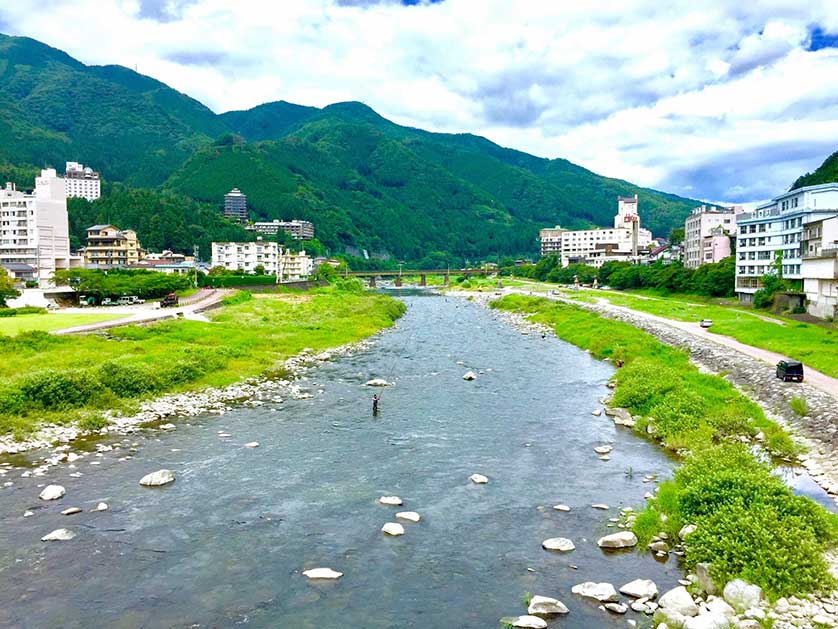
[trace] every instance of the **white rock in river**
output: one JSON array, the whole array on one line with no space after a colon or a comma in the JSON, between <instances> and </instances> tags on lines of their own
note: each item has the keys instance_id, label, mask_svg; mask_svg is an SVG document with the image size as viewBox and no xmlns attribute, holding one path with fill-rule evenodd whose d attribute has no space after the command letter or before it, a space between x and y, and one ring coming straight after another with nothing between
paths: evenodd
<instances>
[{"instance_id":1,"label":"white rock in river","mask_svg":"<svg viewBox=\"0 0 838 629\"><path fill-rule=\"evenodd\" d=\"M24 519L25 518L28 517L32 517L34 514L34 512L30 510L26 510L23 514Z\"/></svg>"},{"instance_id":2,"label":"white rock in river","mask_svg":"<svg viewBox=\"0 0 838 629\"><path fill-rule=\"evenodd\" d=\"M530 615L525 615L512 619L511 625L512 627L528 629L546 629L547 625L546 621L538 617Z\"/></svg>"},{"instance_id":3,"label":"white rock in river","mask_svg":"<svg viewBox=\"0 0 838 629\"><path fill-rule=\"evenodd\" d=\"M630 531L621 531L600 538L597 543L599 547L612 549L627 548L636 546L638 542L636 535Z\"/></svg>"},{"instance_id":4,"label":"white rock in river","mask_svg":"<svg viewBox=\"0 0 838 629\"><path fill-rule=\"evenodd\" d=\"M110 508L109 507L107 503L103 502L99 502L93 511L101 512L106 511Z\"/></svg>"},{"instance_id":5,"label":"white rock in river","mask_svg":"<svg viewBox=\"0 0 838 629\"><path fill-rule=\"evenodd\" d=\"M397 496L381 496L378 500L379 504L390 506L400 506L404 503L401 498Z\"/></svg>"},{"instance_id":6,"label":"white rock in river","mask_svg":"<svg viewBox=\"0 0 838 629\"><path fill-rule=\"evenodd\" d=\"M476 378L476 374L472 371L468 371L462 376L464 380L471 381L475 380Z\"/></svg>"},{"instance_id":7,"label":"white rock in river","mask_svg":"<svg viewBox=\"0 0 838 629\"><path fill-rule=\"evenodd\" d=\"M627 613L628 609L626 605L618 603L611 602L609 603L605 603L604 606L607 610L617 614L623 614Z\"/></svg>"},{"instance_id":8,"label":"white rock in river","mask_svg":"<svg viewBox=\"0 0 838 629\"><path fill-rule=\"evenodd\" d=\"M569 612L568 608L560 601L554 598L536 595L531 598L528 608L527 613L531 615L542 615L565 614Z\"/></svg>"},{"instance_id":9,"label":"white rock in river","mask_svg":"<svg viewBox=\"0 0 838 629\"><path fill-rule=\"evenodd\" d=\"M605 510L609 510L609 506L605 504L594 504L593 503L592 508L596 509Z\"/></svg>"},{"instance_id":10,"label":"white rock in river","mask_svg":"<svg viewBox=\"0 0 838 629\"><path fill-rule=\"evenodd\" d=\"M419 514L415 512L410 511L408 512L399 512L395 514L395 518L415 523L420 521L421 518Z\"/></svg>"},{"instance_id":11,"label":"white rock in river","mask_svg":"<svg viewBox=\"0 0 838 629\"><path fill-rule=\"evenodd\" d=\"M697 526L693 524L684 525L680 530L678 534L680 539L684 540L686 537L697 530Z\"/></svg>"},{"instance_id":12,"label":"white rock in river","mask_svg":"<svg viewBox=\"0 0 838 629\"><path fill-rule=\"evenodd\" d=\"M558 504L553 507L554 510L565 512L568 512L572 509L568 506L563 504Z\"/></svg>"},{"instance_id":13,"label":"white rock in river","mask_svg":"<svg viewBox=\"0 0 838 629\"><path fill-rule=\"evenodd\" d=\"M250 448L254 448L259 447L260 443L256 441L252 441L254 442L251 442L244 444L244 447Z\"/></svg>"},{"instance_id":14,"label":"white rock in river","mask_svg":"<svg viewBox=\"0 0 838 629\"><path fill-rule=\"evenodd\" d=\"M469 480L476 484L485 484L489 482L489 478L481 474L476 473L469 476Z\"/></svg>"},{"instance_id":15,"label":"white rock in river","mask_svg":"<svg viewBox=\"0 0 838 629\"><path fill-rule=\"evenodd\" d=\"M66 515L64 516L80 513L82 512L82 509L77 507L71 507L61 511L61 515Z\"/></svg>"},{"instance_id":16,"label":"white rock in river","mask_svg":"<svg viewBox=\"0 0 838 629\"><path fill-rule=\"evenodd\" d=\"M576 548L571 540L566 538L559 537L555 538L549 538L542 543L542 547L546 550L566 552L572 551Z\"/></svg>"},{"instance_id":17,"label":"white rock in river","mask_svg":"<svg viewBox=\"0 0 838 629\"><path fill-rule=\"evenodd\" d=\"M602 411L600 410L602 409L597 408L592 411L591 414L595 416L601 416Z\"/></svg>"},{"instance_id":18,"label":"white rock in river","mask_svg":"<svg viewBox=\"0 0 838 629\"><path fill-rule=\"evenodd\" d=\"M302 574L310 579L337 579L343 576L342 572L335 571L329 568L314 568L316 569L305 570Z\"/></svg>"},{"instance_id":19,"label":"white rock in river","mask_svg":"<svg viewBox=\"0 0 838 629\"><path fill-rule=\"evenodd\" d=\"M692 597L684 586L679 586L670 590L661 596L659 600L660 607L669 610L674 611L685 616L696 616L699 610Z\"/></svg>"},{"instance_id":20,"label":"white rock in river","mask_svg":"<svg viewBox=\"0 0 838 629\"><path fill-rule=\"evenodd\" d=\"M739 579L734 579L727 583L723 590L723 599L734 608L737 612L741 613L750 608L758 606L763 597L763 592L758 586L750 584L743 580Z\"/></svg>"},{"instance_id":21,"label":"white rock in river","mask_svg":"<svg viewBox=\"0 0 838 629\"><path fill-rule=\"evenodd\" d=\"M146 475L138 483L143 486L160 486L168 484L175 481L175 474L171 471L166 469L162 469Z\"/></svg>"},{"instance_id":22,"label":"white rock in river","mask_svg":"<svg viewBox=\"0 0 838 629\"><path fill-rule=\"evenodd\" d=\"M388 522L382 527L381 531L388 535L395 536L399 536L404 535L405 531L404 527L398 523Z\"/></svg>"},{"instance_id":23,"label":"white rock in river","mask_svg":"<svg viewBox=\"0 0 838 629\"><path fill-rule=\"evenodd\" d=\"M620 587L619 591L625 595L635 598L655 598L659 592L656 585L652 580L646 579L637 579Z\"/></svg>"},{"instance_id":24,"label":"white rock in river","mask_svg":"<svg viewBox=\"0 0 838 629\"><path fill-rule=\"evenodd\" d=\"M49 501L58 499L64 496L66 492L64 487L59 485L47 485L42 491L38 497L42 500Z\"/></svg>"},{"instance_id":25,"label":"white rock in river","mask_svg":"<svg viewBox=\"0 0 838 629\"><path fill-rule=\"evenodd\" d=\"M41 538L41 541L69 541L75 537L75 533L69 530L64 528L60 528L53 531Z\"/></svg>"},{"instance_id":26,"label":"white rock in river","mask_svg":"<svg viewBox=\"0 0 838 629\"><path fill-rule=\"evenodd\" d=\"M587 598L591 598L602 602L616 602L620 599L618 593L610 583L605 583L586 582L572 586L571 592Z\"/></svg>"},{"instance_id":27,"label":"white rock in river","mask_svg":"<svg viewBox=\"0 0 838 629\"><path fill-rule=\"evenodd\" d=\"M366 386L375 387L385 387L390 385L385 379L375 378L377 379L372 379L366 382Z\"/></svg>"},{"instance_id":28,"label":"white rock in river","mask_svg":"<svg viewBox=\"0 0 838 629\"><path fill-rule=\"evenodd\" d=\"M596 453L601 455L605 455L610 453L613 449L613 447L609 445L602 445L604 446L600 446L594 447L595 454Z\"/></svg>"}]
</instances>

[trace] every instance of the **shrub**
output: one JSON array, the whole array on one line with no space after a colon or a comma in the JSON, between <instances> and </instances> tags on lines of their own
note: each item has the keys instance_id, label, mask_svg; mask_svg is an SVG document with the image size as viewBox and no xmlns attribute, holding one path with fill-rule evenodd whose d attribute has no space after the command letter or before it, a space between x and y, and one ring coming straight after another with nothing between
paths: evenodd
<instances>
[{"instance_id":1,"label":"shrub","mask_svg":"<svg viewBox=\"0 0 838 629\"><path fill-rule=\"evenodd\" d=\"M58 410L81 406L87 403L96 395L99 385L98 381L92 374L80 371L76 372L60 372L55 370L47 369L26 377L21 384L20 389L28 405L49 410Z\"/></svg>"},{"instance_id":2,"label":"shrub","mask_svg":"<svg viewBox=\"0 0 838 629\"><path fill-rule=\"evenodd\" d=\"M789 403L790 408L799 416L803 416L807 415L809 411L807 402L804 398L797 396L792 397Z\"/></svg>"},{"instance_id":3,"label":"shrub","mask_svg":"<svg viewBox=\"0 0 838 629\"><path fill-rule=\"evenodd\" d=\"M99 367L98 374L99 381L120 397L137 397L158 391L163 388L163 383L157 371L147 365L134 364L123 361L109 361L104 363Z\"/></svg>"},{"instance_id":4,"label":"shrub","mask_svg":"<svg viewBox=\"0 0 838 629\"><path fill-rule=\"evenodd\" d=\"M0 317L11 317L19 315L34 314L45 314L48 312L45 308L30 306L25 306L17 308L0 308Z\"/></svg>"},{"instance_id":5,"label":"shrub","mask_svg":"<svg viewBox=\"0 0 838 629\"><path fill-rule=\"evenodd\" d=\"M245 291L240 290L222 299L221 303L226 306L234 305L250 301L254 298L251 292Z\"/></svg>"},{"instance_id":6,"label":"shrub","mask_svg":"<svg viewBox=\"0 0 838 629\"><path fill-rule=\"evenodd\" d=\"M661 365L659 361L642 357L630 363L617 372L617 380L620 385L613 396L614 405L627 408L636 414L645 414L649 412L649 406L657 397L665 394L678 387L680 378L676 370Z\"/></svg>"}]
</instances>

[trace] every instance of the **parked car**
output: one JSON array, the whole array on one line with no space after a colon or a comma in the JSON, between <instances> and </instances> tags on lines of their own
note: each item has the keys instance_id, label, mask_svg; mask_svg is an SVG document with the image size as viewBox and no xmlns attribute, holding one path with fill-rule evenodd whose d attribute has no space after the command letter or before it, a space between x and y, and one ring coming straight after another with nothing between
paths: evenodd
<instances>
[{"instance_id":1,"label":"parked car","mask_svg":"<svg viewBox=\"0 0 838 629\"><path fill-rule=\"evenodd\" d=\"M703 328L710 328L714 322L710 319L702 319L700 322L700 326Z\"/></svg>"},{"instance_id":2,"label":"parked car","mask_svg":"<svg viewBox=\"0 0 838 629\"><path fill-rule=\"evenodd\" d=\"M166 295L160 302L160 307L162 308L169 307L173 307L178 305L178 296L173 292Z\"/></svg>"},{"instance_id":3,"label":"parked car","mask_svg":"<svg viewBox=\"0 0 838 629\"><path fill-rule=\"evenodd\" d=\"M104 298L101 303L102 306L114 306L118 305L117 301L110 298Z\"/></svg>"},{"instance_id":4,"label":"parked car","mask_svg":"<svg viewBox=\"0 0 838 629\"><path fill-rule=\"evenodd\" d=\"M776 367L776 377L781 379L784 381L795 380L798 382L802 382L804 378L803 366L801 362L790 360L781 360Z\"/></svg>"},{"instance_id":5,"label":"parked car","mask_svg":"<svg viewBox=\"0 0 838 629\"><path fill-rule=\"evenodd\" d=\"M131 295L133 296L122 296L118 298L117 303L120 305L130 305L141 304L144 302L139 297Z\"/></svg>"}]
</instances>

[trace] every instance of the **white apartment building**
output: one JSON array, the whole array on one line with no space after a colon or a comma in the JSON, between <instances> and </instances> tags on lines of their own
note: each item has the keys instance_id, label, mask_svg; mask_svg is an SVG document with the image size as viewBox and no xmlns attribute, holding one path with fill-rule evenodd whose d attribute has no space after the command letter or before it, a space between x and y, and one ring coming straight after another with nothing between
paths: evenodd
<instances>
[{"instance_id":1,"label":"white apartment building","mask_svg":"<svg viewBox=\"0 0 838 629\"><path fill-rule=\"evenodd\" d=\"M35 181L35 190L31 193L18 192L13 184L8 183L0 193L0 265L10 264L27 265L35 269L34 278L49 282L55 270L80 266L81 260L70 255L68 218L64 180L57 176L55 169L44 169Z\"/></svg>"},{"instance_id":2,"label":"white apartment building","mask_svg":"<svg viewBox=\"0 0 838 629\"><path fill-rule=\"evenodd\" d=\"M800 188L783 194L749 212L737 216L737 244L736 291L741 303L751 303L754 293L762 287L761 276L772 272L775 255L779 252L782 257L782 275L787 280L803 280L801 241L804 225L838 215L838 183L829 183Z\"/></svg>"},{"instance_id":3,"label":"white apartment building","mask_svg":"<svg viewBox=\"0 0 838 629\"><path fill-rule=\"evenodd\" d=\"M264 241L260 239L255 242L213 242L211 267L222 267L228 270L246 273L253 273L256 267L261 265L267 274L277 275L279 281L296 281L304 279L313 273L313 260L303 251L297 254L293 253L289 250L284 250L275 242Z\"/></svg>"},{"instance_id":4,"label":"white apartment building","mask_svg":"<svg viewBox=\"0 0 838 629\"><path fill-rule=\"evenodd\" d=\"M806 295L807 312L816 317L838 319L838 216L805 223L802 236L802 263L803 289Z\"/></svg>"},{"instance_id":5,"label":"white apartment building","mask_svg":"<svg viewBox=\"0 0 838 629\"><path fill-rule=\"evenodd\" d=\"M314 226L310 221L296 220L284 221L275 220L267 222L255 222L246 226L247 230L256 232L260 234L274 236L278 234L280 230L284 231L290 235L294 240L310 240L314 238Z\"/></svg>"},{"instance_id":6,"label":"white apartment building","mask_svg":"<svg viewBox=\"0 0 838 629\"><path fill-rule=\"evenodd\" d=\"M585 230L564 230L559 226L541 231L541 245L542 255L561 255L562 266L567 266L572 263L582 263L598 267L608 261L619 260L636 260L639 249L648 248L652 243L652 235L650 231L640 227L640 218L638 212L638 196L629 197L618 197L618 211L615 216L613 228L600 228Z\"/></svg>"},{"instance_id":7,"label":"white apartment building","mask_svg":"<svg viewBox=\"0 0 838 629\"><path fill-rule=\"evenodd\" d=\"M731 254L729 240L726 247L724 237L717 228L726 234L734 235L736 230L736 214L743 212L741 207L722 208L703 205L693 209L685 222L684 249L684 266L688 268L697 268L703 264L717 262Z\"/></svg>"},{"instance_id":8,"label":"white apartment building","mask_svg":"<svg viewBox=\"0 0 838 629\"><path fill-rule=\"evenodd\" d=\"M100 179L99 173L90 168L76 162L66 162L64 182L66 194L68 198L75 197L84 198L90 201L100 198L101 194Z\"/></svg>"}]
</instances>

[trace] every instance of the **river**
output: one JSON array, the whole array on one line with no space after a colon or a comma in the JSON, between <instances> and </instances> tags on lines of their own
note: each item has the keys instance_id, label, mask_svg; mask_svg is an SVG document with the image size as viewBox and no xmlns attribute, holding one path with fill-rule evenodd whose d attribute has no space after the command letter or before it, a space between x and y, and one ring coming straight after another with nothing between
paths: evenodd
<instances>
[{"instance_id":1,"label":"river","mask_svg":"<svg viewBox=\"0 0 838 629\"><path fill-rule=\"evenodd\" d=\"M605 394L612 367L557 339L522 334L477 305L441 296L405 295L408 311L395 328L377 337L370 349L312 370L303 385L314 395L309 399L276 401L181 421L174 432L146 431L120 439L125 446L137 443L138 454L126 461L124 448L77 461L78 478L66 464L54 467L42 478L5 477L15 483L0 494L0 624L22 627L207 627L245 625L256 627L497 627L501 617L526 613L522 600L527 592L560 598L571 611L555 623L562 627L625 626L626 617L615 616L570 593L572 585L588 580L611 582L617 587L637 577L652 578L664 592L681 577L674 557L663 563L644 553L604 553L595 544L621 506L641 506L652 485L641 482L646 473L669 477L674 464L659 448L591 413ZM400 509L420 512L420 523L404 523L406 534L393 539L379 530ZM138 486L140 477L162 467L176 471L177 482L157 490ZM375 376L396 382L383 391L379 417L371 417L372 390L362 384ZM311 567L330 567L345 573L338 581L309 582L300 572ZM556 536L572 538L577 550L560 554L542 550L541 541ZM59 483L68 489L64 499L45 503L36 498L43 483ZM40 537L61 526L78 534L72 541L44 543ZM401 509L377 504L378 496L396 494L405 501ZM608 462L599 460L592 448L605 442L615 446ZM475 471L491 478L487 485L475 485L467 479ZM60 511L74 505L85 509L80 515L62 516ZM108 512L89 512L100 500L110 504ZM479 373L473 383L461 379L467 369ZM571 506L568 513L553 510L557 502ZM607 503L610 511L593 510L592 503ZM259 448L242 447L257 440Z\"/></svg>"}]
</instances>

